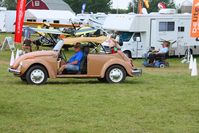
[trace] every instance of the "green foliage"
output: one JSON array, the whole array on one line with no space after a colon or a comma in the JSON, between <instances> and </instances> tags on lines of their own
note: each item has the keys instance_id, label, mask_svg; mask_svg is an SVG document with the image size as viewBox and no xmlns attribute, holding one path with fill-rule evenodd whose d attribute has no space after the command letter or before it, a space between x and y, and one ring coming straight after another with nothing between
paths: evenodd
<instances>
[{"instance_id":1,"label":"green foliage","mask_svg":"<svg viewBox=\"0 0 199 133\"><path fill-rule=\"evenodd\" d=\"M99 12L103 12L107 13L111 10L110 9L112 3L111 0L63 0L70 5L73 10L77 13L81 13L82 5L84 3L86 3L86 12L90 12L88 13L92 12L94 13Z\"/></svg>"},{"instance_id":2,"label":"green foliage","mask_svg":"<svg viewBox=\"0 0 199 133\"><path fill-rule=\"evenodd\" d=\"M8 10L15 10L16 8L16 4L15 0L5 0L3 4L3 6L7 7Z\"/></svg>"},{"instance_id":3,"label":"green foliage","mask_svg":"<svg viewBox=\"0 0 199 133\"><path fill-rule=\"evenodd\" d=\"M114 14L118 13L119 14L124 14L129 13L129 11L125 9L111 9L110 13Z\"/></svg>"}]
</instances>

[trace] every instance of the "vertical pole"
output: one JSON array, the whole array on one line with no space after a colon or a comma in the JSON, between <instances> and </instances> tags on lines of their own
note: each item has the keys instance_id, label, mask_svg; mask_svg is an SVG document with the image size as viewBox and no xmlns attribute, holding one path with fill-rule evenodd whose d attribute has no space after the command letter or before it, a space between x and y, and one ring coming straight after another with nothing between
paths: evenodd
<instances>
[{"instance_id":1,"label":"vertical pole","mask_svg":"<svg viewBox=\"0 0 199 133\"><path fill-rule=\"evenodd\" d=\"M139 42L137 40L137 47L136 54L136 58L138 58L138 44Z\"/></svg>"},{"instance_id":2,"label":"vertical pole","mask_svg":"<svg viewBox=\"0 0 199 133\"><path fill-rule=\"evenodd\" d=\"M118 0L117 1L117 15L119 13L118 4Z\"/></svg>"}]
</instances>

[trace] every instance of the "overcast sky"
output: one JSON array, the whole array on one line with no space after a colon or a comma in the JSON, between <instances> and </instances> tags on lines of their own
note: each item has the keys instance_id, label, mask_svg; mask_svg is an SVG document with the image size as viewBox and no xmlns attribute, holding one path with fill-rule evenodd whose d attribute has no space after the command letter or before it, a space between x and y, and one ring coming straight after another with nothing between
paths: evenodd
<instances>
[{"instance_id":1,"label":"overcast sky","mask_svg":"<svg viewBox=\"0 0 199 133\"><path fill-rule=\"evenodd\" d=\"M117 4L118 6L118 8L125 9L128 7L128 3L132 1L133 0L113 0L113 8L117 8Z\"/></svg>"},{"instance_id":2,"label":"overcast sky","mask_svg":"<svg viewBox=\"0 0 199 133\"><path fill-rule=\"evenodd\" d=\"M118 8L116 7L123 9L127 9L129 1L130 2L134 0L113 0L113 6L112 4L113 8ZM185 0L174 0L177 2L183 1Z\"/></svg>"}]
</instances>

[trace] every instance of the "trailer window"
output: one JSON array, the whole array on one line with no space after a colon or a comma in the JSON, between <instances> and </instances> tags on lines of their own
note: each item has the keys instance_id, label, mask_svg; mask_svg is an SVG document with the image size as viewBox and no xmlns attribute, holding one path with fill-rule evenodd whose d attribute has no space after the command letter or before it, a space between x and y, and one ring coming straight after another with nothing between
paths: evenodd
<instances>
[{"instance_id":1,"label":"trailer window","mask_svg":"<svg viewBox=\"0 0 199 133\"><path fill-rule=\"evenodd\" d=\"M175 30L175 22L160 22L159 25L159 30L160 32L173 31Z\"/></svg>"},{"instance_id":2,"label":"trailer window","mask_svg":"<svg viewBox=\"0 0 199 133\"><path fill-rule=\"evenodd\" d=\"M137 37L141 37L141 34L139 33L135 33L133 37L133 39L135 42Z\"/></svg>"},{"instance_id":3,"label":"trailer window","mask_svg":"<svg viewBox=\"0 0 199 133\"><path fill-rule=\"evenodd\" d=\"M60 23L59 20L55 20L52 22L59 24Z\"/></svg>"},{"instance_id":4,"label":"trailer window","mask_svg":"<svg viewBox=\"0 0 199 133\"><path fill-rule=\"evenodd\" d=\"M185 27L178 27L178 32L184 32L185 31Z\"/></svg>"},{"instance_id":5,"label":"trailer window","mask_svg":"<svg viewBox=\"0 0 199 133\"><path fill-rule=\"evenodd\" d=\"M35 6L38 7L40 6L40 1L35 1Z\"/></svg>"},{"instance_id":6,"label":"trailer window","mask_svg":"<svg viewBox=\"0 0 199 133\"><path fill-rule=\"evenodd\" d=\"M34 19L27 19L27 22L36 22L36 20Z\"/></svg>"},{"instance_id":7,"label":"trailer window","mask_svg":"<svg viewBox=\"0 0 199 133\"><path fill-rule=\"evenodd\" d=\"M126 42L130 41L130 40L132 37L133 33L131 32L120 32L120 39L122 42Z\"/></svg>"}]
</instances>

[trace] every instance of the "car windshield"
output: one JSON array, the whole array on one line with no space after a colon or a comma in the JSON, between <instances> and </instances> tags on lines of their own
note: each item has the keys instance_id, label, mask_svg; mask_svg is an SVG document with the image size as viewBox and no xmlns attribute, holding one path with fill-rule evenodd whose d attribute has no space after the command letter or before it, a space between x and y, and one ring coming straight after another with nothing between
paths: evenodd
<instances>
[{"instance_id":1,"label":"car windshield","mask_svg":"<svg viewBox=\"0 0 199 133\"><path fill-rule=\"evenodd\" d=\"M120 32L120 41L125 42L131 41L129 40L132 38L133 32Z\"/></svg>"},{"instance_id":2,"label":"car windshield","mask_svg":"<svg viewBox=\"0 0 199 133\"><path fill-rule=\"evenodd\" d=\"M64 44L64 41L62 40L60 40L56 45L53 50L53 51L60 52Z\"/></svg>"}]
</instances>

